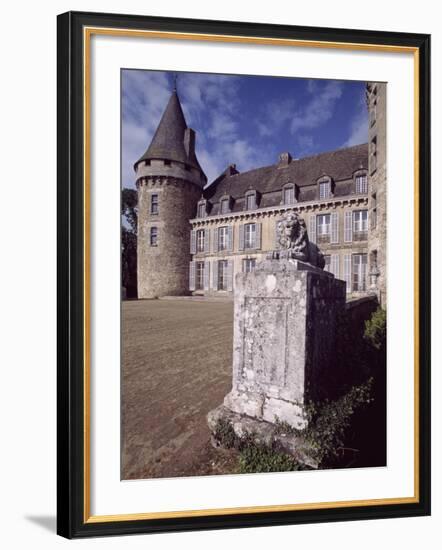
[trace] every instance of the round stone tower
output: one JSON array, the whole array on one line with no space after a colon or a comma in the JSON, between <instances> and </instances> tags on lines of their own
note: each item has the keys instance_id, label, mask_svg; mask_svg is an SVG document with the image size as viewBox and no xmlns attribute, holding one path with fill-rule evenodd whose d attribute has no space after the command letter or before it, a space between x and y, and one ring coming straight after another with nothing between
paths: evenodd
<instances>
[{"instance_id":1,"label":"round stone tower","mask_svg":"<svg viewBox=\"0 0 442 550\"><path fill-rule=\"evenodd\" d=\"M197 159L195 152L195 132L187 126L180 102L176 91L174 89L157 129L147 150L134 166L138 193L138 230L137 253L138 275L138 298L154 298L167 295L181 295L189 293L190 229L189 220L195 216L197 202L200 198L207 179Z\"/></svg>"}]
</instances>

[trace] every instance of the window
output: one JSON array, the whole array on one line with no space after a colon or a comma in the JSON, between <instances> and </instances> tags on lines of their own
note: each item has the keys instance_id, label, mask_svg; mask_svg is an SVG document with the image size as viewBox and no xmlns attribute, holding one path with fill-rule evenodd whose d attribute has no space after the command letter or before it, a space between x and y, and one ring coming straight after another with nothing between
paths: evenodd
<instances>
[{"instance_id":1,"label":"window","mask_svg":"<svg viewBox=\"0 0 442 550\"><path fill-rule=\"evenodd\" d=\"M325 263L324 270L330 272L331 272L331 255L324 255L324 259Z\"/></svg>"},{"instance_id":2,"label":"window","mask_svg":"<svg viewBox=\"0 0 442 550\"><path fill-rule=\"evenodd\" d=\"M244 248L249 249L257 248L256 247L256 224L254 223L248 223L250 224L245 224L244 229Z\"/></svg>"},{"instance_id":3,"label":"window","mask_svg":"<svg viewBox=\"0 0 442 550\"><path fill-rule=\"evenodd\" d=\"M154 215L158 214L159 210L158 206L158 194L152 194L151 197L150 212L153 216Z\"/></svg>"},{"instance_id":4,"label":"window","mask_svg":"<svg viewBox=\"0 0 442 550\"><path fill-rule=\"evenodd\" d=\"M359 211L354 211L353 214L353 231L354 233L358 233L367 232L368 228L368 214L367 210L363 210Z\"/></svg>"},{"instance_id":5,"label":"window","mask_svg":"<svg viewBox=\"0 0 442 550\"><path fill-rule=\"evenodd\" d=\"M205 230L203 229L199 229L201 230L197 230L197 252L204 252L205 250Z\"/></svg>"},{"instance_id":6,"label":"window","mask_svg":"<svg viewBox=\"0 0 442 550\"><path fill-rule=\"evenodd\" d=\"M330 185L330 181L324 181L319 183L319 199L322 199L329 198L331 193Z\"/></svg>"},{"instance_id":7,"label":"window","mask_svg":"<svg viewBox=\"0 0 442 550\"><path fill-rule=\"evenodd\" d=\"M376 123L377 113L377 100L375 99L372 104L370 111L370 126L372 126Z\"/></svg>"},{"instance_id":8,"label":"window","mask_svg":"<svg viewBox=\"0 0 442 550\"><path fill-rule=\"evenodd\" d=\"M227 280L228 264L227 260L221 260L219 261L218 262L218 290L227 290Z\"/></svg>"},{"instance_id":9,"label":"window","mask_svg":"<svg viewBox=\"0 0 442 550\"><path fill-rule=\"evenodd\" d=\"M247 258L243 260L243 272L248 273L254 270L256 263L256 259L254 258Z\"/></svg>"},{"instance_id":10,"label":"window","mask_svg":"<svg viewBox=\"0 0 442 550\"><path fill-rule=\"evenodd\" d=\"M256 208L256 197L255 193L251 193L246 195L246 210L251 210Z\"/></svg>"},{"instance_id":11,"label":"window","mask_svg":"<svg viewBox=\"0 0 442 550\"><path fill-rule=\"evenodd\" d=\"M371 223L371 229L375 229L377 225L377 200L376 193L375 193L373 194L372 195L372 204Z\"/></svg>"},{"instance_id":12,"label":"window","mask_svg":"<svg viewBox=\"0 0 442 550\"><path fill-rule=\"evenodd\" d=\"M370 168L372 174L376 169L377 167L377 139L378 138L374 137L371 142L370 145Z\"/></svg>"},{"instance_id":13,"label":"window","mask_svg":"<svg viewBox=\"0 0 442 550\"><path fill-rule=\"evenodd\" d=\"M196 287L196 290L203 290L204 288L204 273L205 263L203 262L196 262L196 279L195 283Z\"/></svg>"},{"instance_id":14,"label":"window","mask_svg":"<svg viewBox=\"0 0 442 550\"><path fill-rule=\"evenodd\" d=\"M318 237L325 236L329 236L330 234L330 220L331 218L330 214L325 214L321 215L317 215L317 235Z\"/></svg>"},{"instance_id":15,"label":"window","mask_svg":"<svg viewBox=\"0 0 442 550\"><path fill-rule=\"evenodd\" d=\"M206 211L206 207L205 203L202 203L198 204L198 216L196 217L205 217Z\"/></svg>"},{"instance_id":16,"label":"window","mask_svg":"<svg viewBox=\"0 0 442 550\"><path fill-rule=\"evenodd\" d=\"M294 204L295 200L295 191L294 186L288 186L283 189L283 203L287 205Z\"/></svg>"},{"instance_id":17,"label":"window","mask_svg":"<svg viewBox=\"0 0 442 550\"><path fill-rule=\"evenodd\" d=\"M171 165L171 161L169 160L164 160L164 164L165 166L169 166Z\"/></svg>"},{"instance_id":18,"label":"window","mask_svg":"<svg viewBox=\"0 0 442 550\"><path fill-rule=\"evenodd\" d=\"M221 213L227 213L230 211L229 204L229 198L225 198L221 200Z\"/></svg>"},{"instance_id":19,"label":"window","mask_svg":"<svg viewBox=\"0 0 442 550\"><path fill-rule=\"evenodd\" d=\"M158 246L158 228L156 227L151 227L150 230L150 246Z\"/></svg>"},{"instance_id":20,"label":"window","mask_svg":"<svg viewBox=\"0 0 442 550\"><path fill-rule=\"evenodd\" d=\"M352 258L352 291L365 291L366 289L367 258L367 254L355 254Z\"/></svg>"},{"instance_id":21,"label":"window","mask_svg":"<svg viewBox=\"0 0 442 550\"><path fill-rule=\"evenodd\" d=\"M227 226L223 226L218 229L218 249L219 251L226 250L228 247L228 228Z\"/></svg>"},{"instance_id":22,"label":"window","mask_svg":"<svg viewBox=\"0 0 442 550\"><path fill-rule=\"evenodd\" d=\"M355 179L356 181L356 193L359 194L364 194L368 192L368 186L367 177L364 173L364 175L357 175Z\"/></svg>"}]
</instances>

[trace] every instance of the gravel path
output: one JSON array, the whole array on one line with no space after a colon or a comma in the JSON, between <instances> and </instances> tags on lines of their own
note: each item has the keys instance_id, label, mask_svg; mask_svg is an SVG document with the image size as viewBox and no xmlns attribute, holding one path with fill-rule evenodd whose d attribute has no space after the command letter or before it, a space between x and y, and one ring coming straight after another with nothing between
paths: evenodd
<instances>
[{"instance_id":1,"label":"gravel path","mask_svg":"<svg viewBox=\"0 0 442 550\"><path fill-rule=\"evenodd\" d=\"M132 479L230 473L236 461L231 453L215 450L210 445L206 417L208 411L220 404L231 387L232 336L233 326L233 303L180 300L141 300L123 302L122 368L122 479Z\"/></svg>"}]
</instances>

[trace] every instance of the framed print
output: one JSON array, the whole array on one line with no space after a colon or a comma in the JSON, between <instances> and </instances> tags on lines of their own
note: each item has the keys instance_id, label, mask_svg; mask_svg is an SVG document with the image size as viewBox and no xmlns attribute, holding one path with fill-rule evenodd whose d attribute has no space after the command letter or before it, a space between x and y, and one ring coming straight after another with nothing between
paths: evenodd
<instances>
[{"instance_id":1,"label":"framed print","mask_svg":"<svg viewBox=\"0 0 442 550\"><path fill-rule=\"evenodd\" d=\"M430 39L428 35L70 12L58 16L58 533L66 538L425 515L430 514L430 74Z\"/></svg>"}]
</instances>

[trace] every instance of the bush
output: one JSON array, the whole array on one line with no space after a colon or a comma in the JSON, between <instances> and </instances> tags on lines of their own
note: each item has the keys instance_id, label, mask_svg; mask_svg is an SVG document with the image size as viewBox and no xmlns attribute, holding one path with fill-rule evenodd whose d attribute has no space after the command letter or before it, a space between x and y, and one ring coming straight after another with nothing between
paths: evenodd
<instances>
[{"instance_id":1,"label":"bush","mask_svg":"<svg viewBox=\"0 0 442 550\"><path fill-rule=\"evenodd\" d=\"M240 455L238 473L258 473L275 472L294 471L304 469L292 456L280 451L274 446L269 447L261 444L251 443L242 447Z\"/></svg>"},{"instance_id":2,"label":"bush","mask_svg":"<svg viewBox=\"0 0 442 550\"><path fill-rule=\"evenodd\" d=\"M307 429L300 433L310 445L312 449L314 457L320 464L324 465L338 457L339 451L343 448L345 439L346 430L350 425L353 414L362 406L372 402L371 392L374 379L370 378L366 383L352 387L350 391L342 397L334 401L326 401L318 406L311 403L307 406L307 415L309 423Z\"/></svg>"},{"instance_id":3,"label":"bush","mask_svg":"<svg viewBox=\"0 0 442 550\"><path fill-rule=\"evenodd\" d=\"M385 349L386 344L387 326L386 322L387 318L386 310L379 307L373 314L371 318L365 322L364 338L371 346L377 350Z\"/></svg>"}]
</instances>

